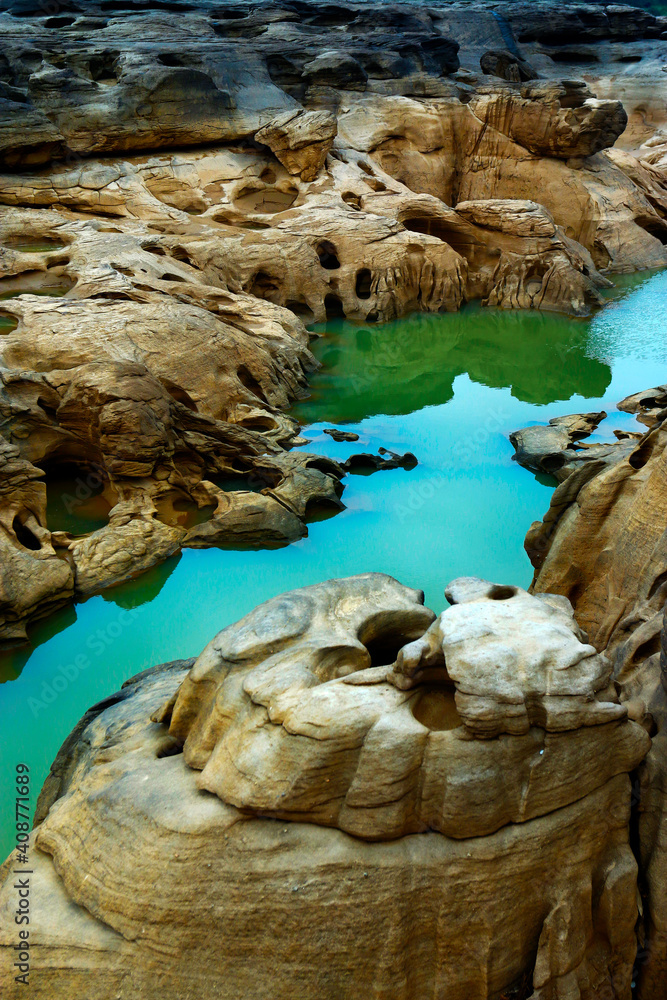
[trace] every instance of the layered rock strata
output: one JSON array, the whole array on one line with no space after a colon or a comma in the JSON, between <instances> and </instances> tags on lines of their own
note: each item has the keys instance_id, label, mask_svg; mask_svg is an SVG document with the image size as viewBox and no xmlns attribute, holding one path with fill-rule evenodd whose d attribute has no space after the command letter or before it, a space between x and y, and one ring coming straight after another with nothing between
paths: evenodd
<instances>
[{"instance_id":1,"label":"layered rock strata","mask_svg":"<svg viewBox=\"0 0 667 1000\"><path fill-rule=\"evenodd\" d=\"M579 439L594 428L602 414L560 418L547 428L527 428L513 436L519 460L530 468L550 471L560 480L545 518L531 527L525 545L536 571L532 589L536 596L546 592L559 594L571 602L578 620L598 650L605 650L613 663L615 682L631 717L642 723L653 736L652 749L640 769L634 792L639 860L642 866L643 920L638 996L645 1000L659 996L667 967L665 961L667 934L664 903L667 898L667 845L665 841L665 791L667 784L664 750L667 701L664 612L667 597L665 537L665 462L667 454L667 387L661 386L632 395L618 404L620 410L635 414L645 430L619 432L617 443L589 443Z\"/></svg>"},{"instance_id":2,"label":"layered rock strata","mask_svg":"<svg viewBox=\"0 0 667 1000\"><path fill-rule=\"evenodd\" d=\"M628 716L609 684L610 664L584 641L565 600L474 580L455 581L447 591L453 606L437 618L423 606L423 595L385 576L372 574L300 589L269 602L217 635L194 664L178 662L141 675L85 717L60 752L40 799L33 858L37 908L31 934L36 944L35 996L66 997L84 987L91 1000L122 990L129 997L231 997L263 997L280 989L292 996L405 998L435 990L449 998L494 997L513 989L543 999L578 990L588 997L629 997L636 942L636 864L628 843L629 773L643 758L650 740ZM1 944L11 945L11 876L2 891ZM494 666L501 650L504 670Z\"/></svg>"}]
</instances>

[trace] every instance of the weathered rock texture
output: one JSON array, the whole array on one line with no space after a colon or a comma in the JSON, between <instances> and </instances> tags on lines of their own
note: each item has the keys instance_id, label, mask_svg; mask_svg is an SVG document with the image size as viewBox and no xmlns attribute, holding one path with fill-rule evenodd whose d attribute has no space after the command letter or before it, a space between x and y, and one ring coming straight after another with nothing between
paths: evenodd
<instances>
[{"instance_id":1,"label":"weathered rock texture","mask_svg":"<svg viewBox=\"0 0 667 1000\"><path fill-rule=\"evenodd\" d=\"M666 972L667 923L664 916L667 893L667 844L665 840L665 791L667 787L664 748L667 707L667 660L665 653L664 609L667 596L667 553L665 549L667 430L667 387L661 386L632 396L618 404L620 409L635 414L648 430L619 434L619 442L595 445L577 444L574 451L566 427L593 430L599 415L580 415L553 422L549 428L528 428L514 435L522 464L554 472L560 481L544 520L531 526L525 545L535 567L534 594L556 593L571 601L578 622L598 650L605 650L613 665L616 685L631 717L642 723L653 736L652 748L640 771L635 793L644 914L638 995L644 1000L660 996ZM553 430L559 430L560 441L556 443ZM527 453L526 442L533 442Z\"/></svg>"},{"instance_id":2,"label":"weathered rock texture","mask_svg":"<svg viewBox=\"0 0 667 1000\"><path fill-rule=\"evenodd\" d=\"M60 752L40 799L33 855L35 914L30 935L36 946L34 996L58 1000L82 991L92 1000L120 993L130 998L263 998L279 990L290 996L408 999L423 993L461 1000L497 997L510 989L541 998L575 995L628 998L636 949L636 864L628 843L629 773L645 755L649 740L608 687L610 664L583 642L566 601L474 580L455 581L447 593L455 605L438 618L422 606L423 595L386 576L371 574L294 591L267 603L218 635L193 665L181 662L150 670L86 715ZM12 875L0 893L0 940L6 948L12 941ZM494 706L495 727L480 729L475 700ZM510 681L494 667L498 649L520 667ZM518 726L516 707L530 704L530 717ZM4 979L6 996L18 996L17 986Z\"/></svg>"},{"instance_id":3,"label":"weathered rock texture","mask_svg":"<svg viewBox=\"0 0 667 1000\"><path fill-rule=\"evenodd\" d=\"M585 315L598 304L609 273L667 264L667 193L659 116L637 133L638 95L630 108L632 141L624 141L627 113L613 92L619 73L577 83L559 70L573 32L594 51L621 55L628 38L660 79L661 23L647 14L614 8L489 3L424 5L348 4L222 5L205 0L159 5L67 2L56 16L31 0L0 3L0 268L0 364L3 449L26 471L2 482L0 639L21 638L28 621L65 601L123 581L187 545L283 545L305 534L308 509L320 503L339 509L343 468L305 454L286 463L286 450L299 441L297 428L281 411L305 392L312 364L305 323L339 315L371 324L422 311L456 310L470 298L501 308L541 308ZM109 524L87 538L49 531L42 479L65 463L76 481L100 475L110 512ZM254 489L229 491L214 480L243 475Z\"/></svg>"}]
</instances>

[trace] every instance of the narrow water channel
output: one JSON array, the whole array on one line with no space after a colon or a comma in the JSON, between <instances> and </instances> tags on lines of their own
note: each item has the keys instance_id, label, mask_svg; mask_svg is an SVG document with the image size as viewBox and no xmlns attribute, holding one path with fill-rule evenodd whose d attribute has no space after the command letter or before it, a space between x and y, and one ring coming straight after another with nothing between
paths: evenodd
<instances>
[{"instance_id":1,"label":"narrow water channel","mask_svg":"<svg viewBox=\"0 0 667 1000\"><path fill-rule=\"evenodd\" d=\"M471 306L454 315L419 315L382 326L357 327L340 320L329 323L312 347L324 367L312 380L312 396L292 412L304 423L309 450L339 458L381 447L417 454L417 468L348 477L343 499L348 508L336 517L309 525L309 537L285 549L258 551L189 550L141 578L61 612L31 627L31 646L0 653L1 781L7 780L17 762L30 764L35 789L40 786L62 741L88 706L116 690L125 679L155 663L196 654L216 632L277 593L332 577L373 570L389 573L405 583L425 590L428 606L441 611L445 583L459 575L479 575L501 582L529 585L532 573L522 543L528 526L546 511L553 485L514 464L508 435L514 429L561 414L606 408L610 415L596 437L612 438L612 428L635 425L630 415L614 413L615 403L626 395L667 381L667 272L619 280L607 306L588 321L531 312L502 312ZM49 500L70 529L91 530L106 514L98 497L72 506L73 484L61 482ZM322 429L336 424L361 435L357 443L335 443ZM2 856L10 850L10 822L6 809L0 835ZM0 799L9 791L0 783Z\"/></svg>"}]
</instances>

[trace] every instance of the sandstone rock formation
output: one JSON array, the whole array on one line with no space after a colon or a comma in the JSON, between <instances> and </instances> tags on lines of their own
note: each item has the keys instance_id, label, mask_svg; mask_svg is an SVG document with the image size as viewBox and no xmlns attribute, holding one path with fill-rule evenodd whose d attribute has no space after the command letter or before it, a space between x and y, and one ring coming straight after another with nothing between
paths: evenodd
<instances>
[{"instance_id":1,"label":"sandstone rock formation","mask_svg":"<svg viewBox=\"0 0 667 1000\"><path fill-rule=\"evenodd\" d=\"M639 996L644 1000L660 995L666 970L667 845L664 838L666 777L664 747L667 712L667 670L661 648L665 641L664 610L667 596L666 583L664 464L667 453L667 390L662 386L635 394L619 403L619 409L636 414L648 430L620 434L618 442L588 446L578 443L574 452L568 428L594 427L599 414L560 418L557 444L551 427L526 429L513 436L523 455L522 464L551 471L561 480L544 520L531 526L525 546L536 570L532 590L537 597L544 593L559 594L571 601L578 622L598 650L605 650L613 665L615 682L631 717L642 723L653 736L652 748L640 771L635 793L644 903Z\"/></svg>"},{"instance_id":2,"label":"sandstone rock formation","mask_svg":"<svg viewBox=\"0 0 667 1000\"><path fill-rule=\"evenodd\" d=\"M449 586L450 609L437 618L422 605L423 595L377 573L300 589L269 602L217 635L194 664L179 662L146 672L88 713L61 750L40 799L33 857L36 908L33 926L35 997L67 998L83 988L91 1000L129 989L128 998L184 997L194 984L199 997L264 997L278 989L292 996L409 998L434 989L449 998L494 997L517 988L542 999L573 992L601 999L612 981L616 997L628 998L635 954L636 866L628 841L629 785L627 774L645 755L649 740L607 686L610 664L583 642L566 601L465 578ZM0 941L6 949L12 941L10 876L0 895ZM510 686L494 667L500 649L507 667L519 665ZM494 706L495 727L479 727L481 702ZM517 726L517 706L530 705L530 716ZM19 995L3 971L6 996Z\"/></svg>"},{"instance_id":3,"label":"sandstone rock formation","mask_svg":"<svg viewBox=\"0 0 667 1000\"><path fill-rule=\"evenodd\" d=\"M230 8L228 16L206 1L184 12L71 8L54 36L40 10L10 8L0 18L5 40L2 139L0 238L0 353L4 440L29 466L32 483L66 465L75 479L101 475L110 522L88 538L49 531L42 484L27 504L8 482L2 545L17 568L3 585L1 637L21 637L27 621L68 600L119 583L187 545L282 545L304 535L309 506L320 503L339 509L343 468L305 456L285 465L285 449L299 443L298 427L280 412L305 393L312 364L305 324L338 315L370 324L421 311L455 310L472 297L499 308L541 308L585 315L600 302L606 272L667 263L663 168L621 151L602 153L622 131L626 117L618 100L597 100L584 83L479 76L480 55L467 27L470 10L357 6L326 11ZM495 7L480 6L478 32L487 52L500 51ZM226 475L252 477L254 489L228 492L213 481ZM177 512L184 504L210 515L206 524L193 524ZM373 457L355 461L388 468L394 459ZM475 55L478 77L458 66ZM515 42L507 50L524 64Z\"/></svg>"},{"instance_id":4,"label":"sandstone rock formation","mask_svg":"<svg viewBox=\"0 0 667 1000\"><path fill-rule=\"evenodd\" d=\"M305 443L285 409L305 393L313 363L305 324L342 316L364 324L458 308L472 298L494 307L550 309L584 317L599 304L610 274L667 265L667 118L663 90L667 21L625 6L491 0L417 5L289 0L283 6L182 0L60 0L56 15L39 0L4 0L0 7L0 640L24 638L27 621L130 578L184 547L284 545L303 536L313 507L340 509L343 474L357 467L410 468L414 455L353 456L342 464L293 449ZM466 579L449 587L450 609L435 621L419 594L379 575L335 581L278 598L217 637L194 665L177 663L146 674L88 714L59 754L39 805L35 841L35 998L174 997L292 997L478 1000L530 994L540 1000L630 998L636 960L641 1000L656 1000L667 972L664 722L667 651L664 521L665 386L624 402L649 427L608 443L584 441L603 415L582 413L514 434L520 462L560 480L549 513L527 538L537 575L531 593ZM46 496L53 473L99 479L110 518L98 531L74 534L50 528ZM13 945L11 878L2 893L1 943ZM629 843L630 804L640 875Z\"/></svg>"},{"instance_id":5,"label":"sandstone rock formation","mask_svg":"<svg viewBox=\"0 0 667 1000\"><path fill-rule=\"evenodd\" d=\"M255 133L255 140L268 146L282 165L293 175L298 173L302 180L307 182L315 179L323 166L327 156L332 147L337 130L336 118L328 112L310 112L299 110L285 112Z\"/></svg>"}]
</instances>

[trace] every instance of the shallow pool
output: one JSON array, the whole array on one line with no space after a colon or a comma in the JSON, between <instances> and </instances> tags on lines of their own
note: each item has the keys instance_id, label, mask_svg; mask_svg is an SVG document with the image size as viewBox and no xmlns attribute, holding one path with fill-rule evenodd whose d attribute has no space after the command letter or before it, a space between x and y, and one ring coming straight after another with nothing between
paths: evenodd
<instances>
[{"instance_id":1,"label":"shallow pool","mask_svg":"<svg viewBox=\"0 0 667 1000\"><path fill-rule=\"evenodd\" d=\"M548 314L489 311L473 306L453 315L419 316L382 326L356 327L342 321L332 322L312 347L324 366L312 381L312 396L293 411L305 423L310 450L336 457L383 447L417 454L418 468L348 477L343 499L348 508L337 517L309 525L309 537L285 549L260 551L189 550L136 581L57 614L31 628L31 647L0 654L2 733L0 802L10 794L9 779L18 761L30 764L37 792L59 745L83 712L133 674L158 662L197 654L216 631L279 592L328 578L372 570L388 572L407 584L425 589L428 605L441 611L444 585L456 575L480 574L496 581L528 585L532 575L522 542L529 524L546 512L553 484L520 468L511 459L510 430L565 413L613 407L622 396L667 381L667 271L650 276L622 279L606 307L588 322ZM336 423L360 434L358 443L336 443L321 430ZM597 436L611 438L611 428L634 423L629 415L612 413ZM0 853L10 850L11 816L3 810Z\"/></svg>"}]
</instances>

